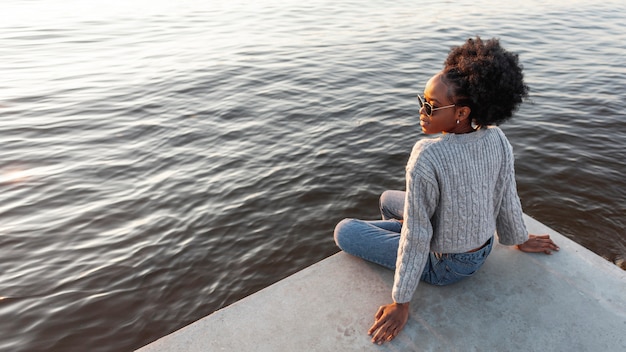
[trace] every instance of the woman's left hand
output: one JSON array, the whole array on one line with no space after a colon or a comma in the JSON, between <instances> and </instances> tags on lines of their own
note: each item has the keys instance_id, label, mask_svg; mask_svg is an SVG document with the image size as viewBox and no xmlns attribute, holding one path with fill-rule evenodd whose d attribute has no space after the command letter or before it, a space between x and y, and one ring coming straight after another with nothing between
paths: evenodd
<instances>
[{"instance_id":1,"label":"woman's left hand","mask_svg":"<svg viewBox=\"0 0 626 352\"><path fill-rule=\"evenodd\" d=\"M535 235L529 234L529 239L525 243L518 245L519 249L524 252L528 252L532 253L543 252L546 254L550 254L554 251L558 251L559 247L553 242L549 235Z\"/></svg>"},{"instance_id":2,"label":"woman's left hand","mask_svg":"<svg viewBox=\"0 0 626 352\"><path fill-rule=\"evenodd\" d=\"M408 319L409 309L409 302L405 303L394 303L387 305L381 306L378 310L375 316L375 322L368 332L368 335L372 335L372 342L380 345L385 342L390 341L398 335L405 325Z\"/></svg>"}]
</instances>

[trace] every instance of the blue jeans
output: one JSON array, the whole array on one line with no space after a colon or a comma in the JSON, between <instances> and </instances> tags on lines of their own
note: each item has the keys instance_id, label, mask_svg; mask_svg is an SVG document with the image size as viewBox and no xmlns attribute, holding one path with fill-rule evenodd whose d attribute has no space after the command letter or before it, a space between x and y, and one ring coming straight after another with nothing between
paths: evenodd
<instances>
[{"instance_id":1,"label":"blue jeans","mask_svg":"<svg viewBox=\"0 0 626 352\"><path fill-rule=\"evenodd\" d=\"M336 244L345 252L363 259L383 266L390 269L395 270L402 223L404 206L405 192L399 191L385 191L380 198L380 209L383 220L371 221L366 221L355 219L344 219L335 228L334 236ZM445 285L457 282L474 274L482 265L491 251L494 239L492 238L477 251L464 253L430 253L426 264L421 276L421 280L434 285Z\"/></svg>"}]
</instances>

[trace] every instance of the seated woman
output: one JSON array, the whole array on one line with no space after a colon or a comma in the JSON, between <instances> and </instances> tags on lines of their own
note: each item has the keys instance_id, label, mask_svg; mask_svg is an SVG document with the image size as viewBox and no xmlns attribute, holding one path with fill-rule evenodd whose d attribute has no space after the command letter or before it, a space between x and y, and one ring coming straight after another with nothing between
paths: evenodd
<instances>
[{"instance_id":1,"label":"seated woman","mask_svg":"<svg viewBox=\"0 0 626 352\"><path fill-rule=\"evenodd\" d=\"M423 96L418 96L421 129L426 134L443 134L435 138L419 140L414 146L406 168L406 191L385 191L380 200L382 221L366 221L346 218L337 225L334 234L337 245L345 252L395 270L392 294L393 303L381 306L375 316L375 322L368 332L372 337L372 342L381 344L396 337L407 322L410 302L420 280L436 285L451 284L474 274L481 266L491 251L496 231L501 244L517 245L521 251L550 253L560 248L546 235L529 235L523 221L521 205L516 188L512 147L502 131L495 126L510 118L528 93L517 55L504 50L497 39L483 41L477 37L451 50L442 71L434 75L426 85Z\"/></svg>"}]
</instances>

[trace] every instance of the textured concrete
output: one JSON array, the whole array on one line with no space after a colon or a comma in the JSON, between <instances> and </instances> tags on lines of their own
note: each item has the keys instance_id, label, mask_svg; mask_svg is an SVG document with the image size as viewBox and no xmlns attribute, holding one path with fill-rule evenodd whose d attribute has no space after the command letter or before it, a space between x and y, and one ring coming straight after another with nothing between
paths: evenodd
<instances>
[{"instance_id":1,"label":"textured concrete","mask_svg":"<svg viewBox=\"0 0 626 352\"><path fill-rule=\"evenodd\" d=\"M497 245L480 272L468 280L446 287L436 287L421 283L412 301L410 318L403 332L393 342L380 346L371 344L366 332L373 322L373 316L379 305L389 303L393 272L342 253L330 257L230 306L216 312L139 350L143 352L198 351L626 351L626 273L610 263L531 218L525 217L530 233L550 233L562 250L550 256L539 254L526 254L512 248Z\"/></svg>"}]
</instances>

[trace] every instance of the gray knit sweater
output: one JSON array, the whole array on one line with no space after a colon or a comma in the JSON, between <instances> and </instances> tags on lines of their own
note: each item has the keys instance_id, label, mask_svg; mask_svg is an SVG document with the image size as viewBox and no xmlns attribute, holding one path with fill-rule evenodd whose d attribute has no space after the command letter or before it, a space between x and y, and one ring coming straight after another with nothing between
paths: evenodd
<instances>
[{"instance_id":1,"label":"gray knit sweater","mask_svg":"<svg viewBox=\"0 0 626 352\"><path fill-rule=\"evenodd\" d=\"M527 240L528 235L522 216L522 210L516 188L512 147L501 130L496 127L488 127L466 134L446 134L434 139L422 139L415 144L406 168L406 200L392 295L395 302L402 303L410 301L417 286L426 263L429 252L446 253L462 253L481 246L497 231L500 243L507 245L521 244Z\"/></svg>"}]
</instances>

